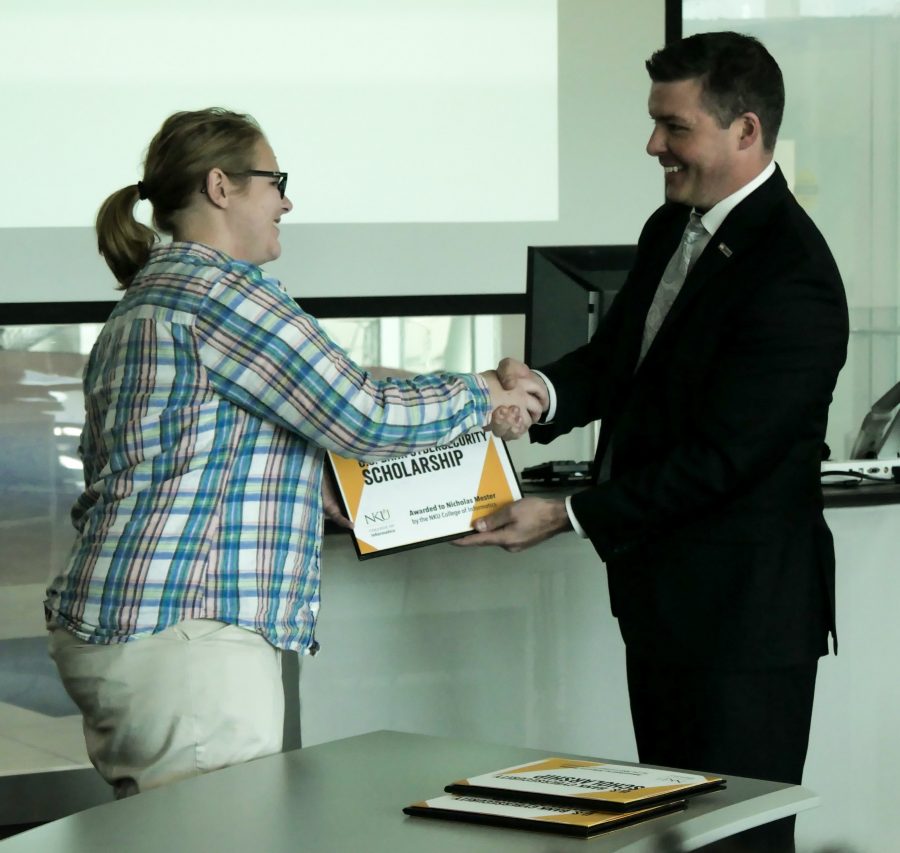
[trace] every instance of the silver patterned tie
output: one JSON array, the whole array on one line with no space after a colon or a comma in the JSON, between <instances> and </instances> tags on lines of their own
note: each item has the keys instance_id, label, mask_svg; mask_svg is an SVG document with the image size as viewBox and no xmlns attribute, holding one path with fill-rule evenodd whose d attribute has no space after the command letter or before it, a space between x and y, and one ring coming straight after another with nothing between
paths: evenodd
<instances>
[{"instance_id":1,"label":"silver patterned tie","mask_svg":"<svg viewBox=\"0 0 900 853\"><path fill-rule=\"evenodd\" d=\"M689 272L710 236L703 225L699 214L693 211L682 237L680 244L667 265L656 291L646 319L640 356L637 364L641 363L677 296Z\"/></svg>"},{"instance_id":2,"label":"silver patterned tie","mask_svg":"<svg viewBox=\"0 0 900 853\"><path fill-rule=\"evenodd\" d=\"M692 212L678 247L667 265L656 291L646 319L640 356L637 364L639 366L679 292L690 270L711 236L702 224L700 214ZM596 481L603 483L609 479L615 439L613 435L599 464Z\"/></svg>"}]
</instances>

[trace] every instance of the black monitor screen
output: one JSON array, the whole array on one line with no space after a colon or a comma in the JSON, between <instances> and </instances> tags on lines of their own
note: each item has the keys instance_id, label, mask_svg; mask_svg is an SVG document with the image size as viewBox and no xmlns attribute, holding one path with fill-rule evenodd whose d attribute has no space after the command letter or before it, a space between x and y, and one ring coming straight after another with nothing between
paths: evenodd
<instances>
[{"instance_id":1,"label":"black monitor screen","mask_svg":"<svg viewBox=\"0 0 900 853\"><path fill-rule=\"evenodd\" d=\"M537 367L548 364L588 341L626 279L635 257L636 247L628 245L528 247L527 306L525 336L525 358L527 364Z\"/></svg>"}]
</instances>

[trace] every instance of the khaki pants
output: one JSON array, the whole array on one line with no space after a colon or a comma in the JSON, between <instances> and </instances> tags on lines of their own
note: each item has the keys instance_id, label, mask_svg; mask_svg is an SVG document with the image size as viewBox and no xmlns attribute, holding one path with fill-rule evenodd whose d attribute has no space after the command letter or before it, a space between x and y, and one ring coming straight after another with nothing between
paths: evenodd
<instances>
[{"instance_id":1,"label":"khaki pants","mask_svg":"<svg viewBox=\"0 0 900 853\"><path fill-rule=\"evenodd\" d=\"M93 764L120 797L280 751L283 737L284 697L281 675L281 653L257 633L213 620L186 620L150 637L114 645L86 644L60 627L50 626L49 649L67 691L82 712L87 750Z\"/></svg>"}]
</instances>

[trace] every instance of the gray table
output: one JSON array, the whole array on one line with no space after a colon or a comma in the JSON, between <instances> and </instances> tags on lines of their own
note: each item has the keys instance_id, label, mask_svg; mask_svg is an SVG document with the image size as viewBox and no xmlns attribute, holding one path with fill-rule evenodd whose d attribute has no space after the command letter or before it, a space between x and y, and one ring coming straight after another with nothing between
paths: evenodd
<instances>
[{"instance_id":1,"label":"gray table","mask_svg":"<svg viewBox=\"0 0 900 853\"><path fill-rule=\"evenodd\" d=\"M499 853L551 853L590 848L591 853L656 851L661 833L677 829L687 851L748 828L818 805L818 797L802 787L729 776L727 789L693 797L687 810L585 841L533 832L407 817L400 810L412 802L441 794L444 783L548 755L544 751L393 732L376 732L261 759L90 809L0 842L0 853L189 853L370 853L464 853L468 851Z\"/></svg>"}]
</instances>

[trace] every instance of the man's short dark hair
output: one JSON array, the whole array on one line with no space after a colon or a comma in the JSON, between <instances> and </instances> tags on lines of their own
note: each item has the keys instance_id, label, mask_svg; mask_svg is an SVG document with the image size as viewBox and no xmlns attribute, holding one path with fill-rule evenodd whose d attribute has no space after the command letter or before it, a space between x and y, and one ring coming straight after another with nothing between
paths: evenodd
<instances>
[{"instance_id":1,"label":"man's short dark hair","mask_svg":"<svg viewBox=\"0 0 900 853\"><path fill-rule=\"evenodd\" d=\"M702 103L722 128L726 128L739 116L746 112L753 112L759 117L762 128L764 147L771 152L774 148L784 109L784 85L780 68L769 52L756 38L732 32L713 32L693 35L668 45L655 53L645 64L653 82L673 82L697 78L702 86Z\"/></svg>"}]
</instances>

